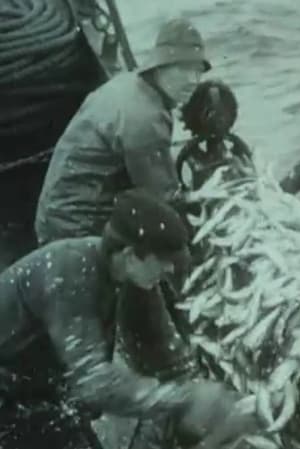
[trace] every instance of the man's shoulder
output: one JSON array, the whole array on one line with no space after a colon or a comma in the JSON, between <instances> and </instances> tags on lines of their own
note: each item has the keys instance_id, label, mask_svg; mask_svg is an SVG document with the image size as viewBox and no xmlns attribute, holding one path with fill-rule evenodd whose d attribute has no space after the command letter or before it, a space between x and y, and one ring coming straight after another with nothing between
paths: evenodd
<instances>
[{"instance_id":1,"label":"man's shoulder","mask_svg":"<svg viewBox=\"0 0 300 449\"><path fill-rule=\"evenodd\" d=\"M157 91L140 76L137 72L133 71L134 72L123 72L113 77L113 78L90 94L90 97L93 102L98 103L104 101L106 97L110 102L111 109L115 105L123 112L135 114L139 117L144 113L151 114L155 114L164 110L162 99Z\"/></svg>"},{"instance_id":2,"label":"man's shoulder","mask_svg":"<svg viewBox=\"0 0 300 449\"><path fill-rule=\"evenodd\" d=\"M99 237L79 237L75 238L62 239L49 244L44 247L39 259L41 266L41 276L44 280L45 286L50 286L47 291L51 292L52 285L56 286L56 281L59 279L66 291L76 290L83 288L97 288L99 280L98 274L102 272L103 268L100 254L103 240Z\"/></svg>"},{"instance_id":3,"label":"man's shoulder","mask_svg":"<svg viewBox=\"0 0 300 449\"><path fill-rule=\"evenodd\" d=\"M100 252L102 245L102 238L95 236L88 236L86 237L82 237L68 238L62 239L52 242L48 244L44 247L42 249L43 254L47 257L60 255L65 259L77 257L86 257L97 254Z\"/></svg>"},{"instance_id":4,"label":"man's shoulder","mask_svg":"<svg viewBox=\"0 0 300 449\"><path fill-rule=\"evenodd\" d=\"M109 80L105 83L97 88L88 95L88 98L92 99L93 101L97 101L103 98L107 97L112 98L110 97L115 96L122 101L122 97L127 95L131 91L138 88L138 82L137 75L132 72L123 72L117 75L116 75ZM121 93L123 95L119 97L116 95Z\"/></svg>"},{"instance_id":5,"label":"man's shoulder","mask_svg":"<svg viewBox=\"0 0 300 449\"><path fill-rule=\"evenodd\" d=\"M77 117L88 119L92 118L98 121L109 122L114 118L118 117L120 113L131 109L132 101L135 102L138 97L140 102L143 95L139 85L136 73L125 72L114 76L114 77L88 94L78 112Z\"/></svg>"},{"instance_id":6,"label":"man's shoulder","mask_svg":"<svg viewBox=\"0 0 300 449\"><path fill-rule=\"evenodd\" d=\"M0 279L4 279L5 277L17 274L20 275L32 272L38 270L38 271L43 270L43 267L59 270L67 266L71 263L75 264L79 261L89 261L93 262L97 259L102 247L102 237L89 237L71 238L62 239L52 242L51 242L44 246L36 249L17 261L9 267L1 274Z\"/></svg>"}]
</instances>

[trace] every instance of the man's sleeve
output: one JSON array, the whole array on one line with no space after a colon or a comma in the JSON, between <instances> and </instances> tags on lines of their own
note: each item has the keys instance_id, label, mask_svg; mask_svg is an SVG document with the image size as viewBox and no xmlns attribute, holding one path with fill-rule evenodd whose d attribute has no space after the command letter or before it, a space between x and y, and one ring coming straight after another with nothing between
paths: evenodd
<instances>
[{"instance_id":1,"label":"man's sleeve","mask_svg":"<svg viewBox=\"0 0 300 449\"><path fill-rule=\"evenodd\" d=\"M56 288L52 288L44 312L44 318L50 337L60 359L66 368L67 378L71 387L71 395L72 399L95 417L103 411L109 413L122 416L154 416L158 413L181 410L186 401L189 394L187 387L183 385L180 387L174 383L159 385L156 379L143 377L125 370L118 365L108 361L108 350L105 333L99 315L94 295L99 291L95 277L90 274L92 270L86 269L83 273L82 258L78 254L74 254L72 260L65 260L60 276L65 280ZM98 302L106 298L97 297Z\"/></svg>"},{"instance_id":2,"label":"man's sleeve","mask_svg":"<svg viewBox=\"0 0 300 449\"><path fill-rule=\"evenodd\" d=\"M171 199L180 186L174 162L171 153L171 147L172 125L164 115L160 116L156 116L147 120L138 119L136 123L128 123L124 122L122 131L121 144L124 155L126 167L132 182L135 186L147 188L151 192L166 200Z\"/></svg>"}]
</instances>

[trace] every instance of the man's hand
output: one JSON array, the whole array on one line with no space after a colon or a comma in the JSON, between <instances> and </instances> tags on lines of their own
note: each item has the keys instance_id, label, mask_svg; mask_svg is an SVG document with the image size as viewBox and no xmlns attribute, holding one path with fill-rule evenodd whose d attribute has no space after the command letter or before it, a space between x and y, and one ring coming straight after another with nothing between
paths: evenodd
<instances>
[{"instance_id":1,"label":"man's hand","mask_svg":"<svg viewBox=\"0 0 300 449\"><path fill-rule=\"evenodd\" d=\"M241 397L237 392L226 389L223 385L218 383L203 380L192 386L193 391L191 404L183 415L177 422L176 429L178 441L183 447L195 445L196 449L218 449L236 441L240 437L246 434L254 433L259 429L259 425L254 414L250 413L242 413L240 409L235 407Z\"/></svg>"},{"instance_id":2,"label":"man's hand","mask_svg":"<svg viewBox=\"0 0 300 449\"><path fill-rule=\"evenodd\" d=\"M231 448L242 436L248 435L252 433L256 433L260 428L259 424L254 414L246 414L242 415L233 413L217 428L204 438L202 442L197 445L195 449L220 449Z\"/></svg>"}]
</instances>

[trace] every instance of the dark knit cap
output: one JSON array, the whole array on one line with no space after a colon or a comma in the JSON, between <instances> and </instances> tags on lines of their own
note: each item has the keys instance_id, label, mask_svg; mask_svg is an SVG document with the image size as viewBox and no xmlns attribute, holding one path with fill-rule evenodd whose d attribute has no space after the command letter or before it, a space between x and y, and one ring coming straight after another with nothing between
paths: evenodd
<instances>
[{"instance_id":1,"label":"dark knit cap","mask_svg":"<svg viewBox=\"0 0 300 449\"><path fill-rule=\"evenodd\" d=\"M170 259L184 253L184 258L188 257L188 235L187 230L182 221L179 214L169 205L159 200L154 196L139 188L126 191L118 196L115 201L115 206L110 220L110 224L112 228L124 241L145 253L154 253L166 259Z\"/></svg>"}]
</instances>

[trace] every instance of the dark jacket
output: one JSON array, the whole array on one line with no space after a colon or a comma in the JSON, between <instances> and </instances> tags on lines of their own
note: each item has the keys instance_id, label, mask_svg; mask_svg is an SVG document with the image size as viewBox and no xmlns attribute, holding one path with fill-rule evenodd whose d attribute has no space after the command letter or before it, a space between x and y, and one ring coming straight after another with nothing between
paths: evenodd
<instances>
[{"instance_id":1,"label":"dark jacket","mask_svg":"<svg viewBox=\"0 0 300 449\"><path fill-rule=\"evenodd\" d=\"M35 225L38 238L41 244L61 238L77 236L98 235L111 213L115 194L131 186L145 187L159 196L167 199L173 195L179 185L174 164L171 157L170 148L173 122L170 107L163 95L154 85L135 73L124 73L117 76L90 94L70 123L55 148L40 197L37 212Z\"/></svg>"},{"instance_id":2,"label":"dark jacket","mask_svg":"<svg viewBox=\"0 0 300 449\"><path fill-rule=\"evenodd\" d=\"M88 237L77 239L68 239L55 242L35 251L19 261L0 275L0 367L14 367L14 360L19 360L23 352L33 340L47 337L61 367L61 373L70 387L70 396L78 407L96 416L102 411L123 416L157 416L157 413L180 409L187 396L186 386L179 387L170 382L161 386L155 378L143 377L123 369L111 362L117 296L109 277L101 239ZM32 362L38 366L33 372L33 386L36 381L36 375L42 367L39 359Z\"/></svg>"},{"instance_id":3,"label":"dark jacket","mask_svg":"<svg viewBox=\"0 0 300 449\"><path fill-rule=\"evenodd\" d=\"M248 146L237 134L230 133L221 141L208 140L205 144L197 137L192 138L182 149L176 162L177 168L181 182L184 182L183 175L183 167L186 162L192 171L192 189L198 190L213 174L217 168L226 165L230 167L228 175L231 179L244 175L243 167L253 168L252 155Z\"/></svg>"}]
</instances>

